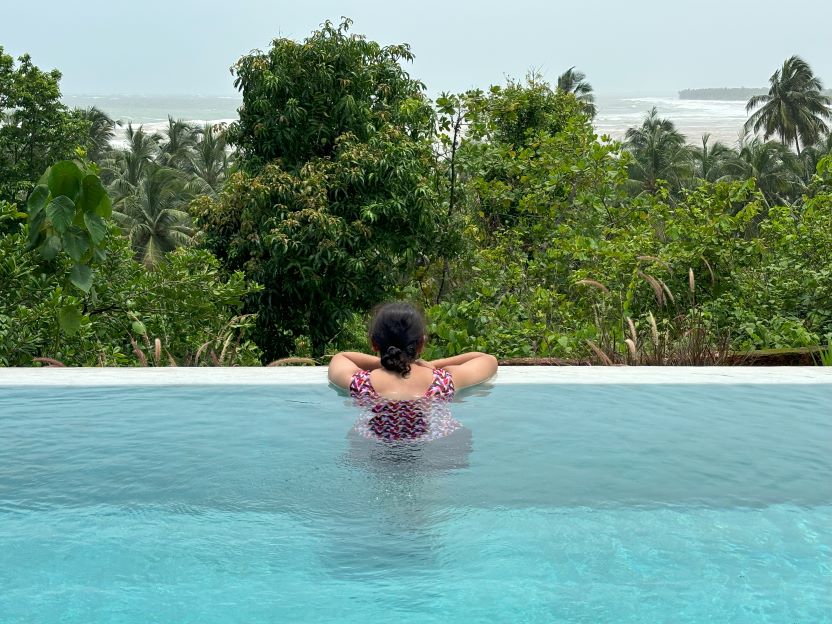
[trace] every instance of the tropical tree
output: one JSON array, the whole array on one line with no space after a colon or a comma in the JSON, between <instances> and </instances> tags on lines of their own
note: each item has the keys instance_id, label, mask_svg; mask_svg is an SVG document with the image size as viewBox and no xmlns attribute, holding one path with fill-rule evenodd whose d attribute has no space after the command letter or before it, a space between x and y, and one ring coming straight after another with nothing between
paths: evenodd
<instances>
[{"instance_id":1,"label":"tropical tree","mask_svg":"<svg viewBox=\"0 0 832 624\"><path fill-rule=\"evenodd\" d=\"M799 155L802 145L806 146L816 142L823 133L828 132L826 121L832 120L832 99L822 93L823 88L822 83L813 73L808 63L798 56L792 56L771 76L769 94L753 96L749 101L746 108L748 112L757 109L750 117L745 125L746 131L763 132L763 138L767 139L776 134L784 145L794 145Z\"/></svg>"},{"instance_id":2,"label":"tropical tree","mask_svg":"<svg viewBox=\"0 0 832 624\"><path fill-rule=\"evenodd\" d=\"M719 142L710 143L710 133L705 133L702 137L701 146L691 146L690 151L694 174L697 179L713 182L724 179L737 172L741 165L738 161L738 153L733 149Z\"/></svg>"},{"instance_id":3,"label":"tropical tree","mask_svg":"<svg viewBox=\"0 0 832 624\"><path fill-rule=\"evenodd\" d=\"M61 102L59 83L62 74L57 70L45 72L34 65L28 53L20 56L17 61L5 53L0 45L0 200L14 201L24 199L45 169L57 161L74 157L76 148L86 146L89 123L80 117L72 114Z\"/></svg>"},{"instance_id":4,"label":"tropical tree","mask_svg":"<svg viewBox=\"0 0 832 624\"><path fill-rule=\"evenodd\" d=\"M639 189L653 193L658 187L659 180L667 181L674 189L682 188L684 180L690 178L692 171L691 151L686 146L685 136L678 131L672 121L660 117L655 106L647 115L640 127L627 129L624 145L632 156L629 169L630 179L636 182Z\"/></svg>"},{"instance_id":5,"label":"tropical tree","mask_svg":"<svg viewBox=\"0 0 832 624\"><path fill-rule=\"evenodd\" d=\"M177 248L190 244L193 231L188 213L180 208L193 197L186 188L186 184L181 173L175 170L150 163L146 168L134 192L124 198L113 213L117 224L121 227L128 238L137 260L149 268L153 268L163 260L165 254Z\"/></svg>"},{"instance_id":6,"label":"tropical tree","mask_svg":"<svg viewBox=\"0 0 832 624\"><path fill-rule=\"evenodd\" d=\"M188 155L188 170L195 178L195 188L201 193L215 195L220 191L232 164L224 129L215 127L210 124L205 124L199 133L197 140Z\"/></svg>"},{"instance_id":7,"label":"tropical tree","mask_svg":"<svg viewBox=\"0 0 832 624\"><path fill-rule=\"evenodd\" d=\"M134 128L129 122L125 132L126 148L114 150L109 158L103 163L104 169L102 177L108 184L114 205L118 206L124 200L135 192L145 175L146 170L154 163L159 151L159 143L161 138L157 133L149 134L145 132L143 126Z\"/></svg>"},{"instance_id":8,"label":"tropical tree","mask_svg":"<svg viewBox=\"0 0 832 624\"><path fill-rule=\"evenodd\" d=\"M832 156L832 133L828 133L813 144L805 148L800 155L800 159L803 171L802 176L805 183L809 184L817 173L819 165L824 158L828 156Z\"/></svg>"},{"instance_id":9,"label":"tropical tree","mask_svg":"<svg viewBox=\"0 0 832 624\"><path fill-rule=\"evenodd\" d=\"M239 149L241 171L230 177L218 200L202 198L193 207L205 232L205 242L230 269L244 269L251 279L260 280L265 289L249 304L258 314L258 342L267 359L291 354L298 336L309 336L315 356L322 355L327 344L360 312L389 296L422 255L433 253L447 218L435 197L433 149L435 118L421 82L411 78L401 64L414 58L407 44L386 46L349 33L349 19L337 25L328 22L302 42L284 38L275 40L268 51L249 54L235 64L236 85L244 94L239 121L229 128L229 140Z\"/></svg>"},{"instance_id":10,"label":"tropical tree","mask_svg":"<svg viewBox=\"0 0 832 624\"><path fill-rule=\"evenodd\" d=\"M564 92L571 93L583 104L584 111L588 114L590 118L594 118L597 113L597 108L595 102L592 85L586 81L586 75L582 72L576 70L574 65L558 77L557 84L557 89Z\"/></svg>"},{"instance_id":11,"label":"tropical tree","mask_svg":"<svg viewBox=\"0 0 832 624\"><path fill-rule=\"evenodd\" d=\"M180 119L176 120L169 116L167 128L163 130L159 145L158 162L163 165L185 170L189 162L190 156L197 143L201 128Z\"/></svg>"},{"instance_id":12,"label":"tropical tree","mask_svg":"<svg viewBox=\"0 0 832 624\"><path fill-rule=\"evenodd\" d=\"M89 127L86 145L87 157L91 162L100 163L112 149L111 143L115 136L115 127L121 123L115 121L97 107L93 106L85 109L74 109L73 114L82 120L88 123Z\"/></svg>"},{"instance_id":13,"label":"tropical tree","mask_svg":"<svg viewBox=\"0 0 832 624\"><path fill-rule=\"evenodd\" d=\"M741 166L741 174L733 176L737 179L754 178L770 206L777 204L788 204L798 197L802 186L800 161L786 145L773 141L765 141L757 137L746 137L740 142L739 159Z\"/></svg>"}]
</instances>

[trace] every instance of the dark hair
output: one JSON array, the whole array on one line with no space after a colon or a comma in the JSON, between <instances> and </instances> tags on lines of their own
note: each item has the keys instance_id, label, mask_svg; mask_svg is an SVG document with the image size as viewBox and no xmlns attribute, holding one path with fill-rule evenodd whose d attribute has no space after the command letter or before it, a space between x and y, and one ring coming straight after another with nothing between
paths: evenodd
<instances>
[{"instance_id":1,"label":"dark hair","mask_svg":"<svg viewBox=\"0 0 832 624\"><path fill-rule=\"evenodd\" d=\"M418 350L424 339L426 328L424 316L417 308L406 302L394 302L379 306L375 311L369 326L369 337L372 344L380 353L382 367L390 371L399 373L404 377L409 376L411 365L418 357Z\"/></svg>"}]
</instances>

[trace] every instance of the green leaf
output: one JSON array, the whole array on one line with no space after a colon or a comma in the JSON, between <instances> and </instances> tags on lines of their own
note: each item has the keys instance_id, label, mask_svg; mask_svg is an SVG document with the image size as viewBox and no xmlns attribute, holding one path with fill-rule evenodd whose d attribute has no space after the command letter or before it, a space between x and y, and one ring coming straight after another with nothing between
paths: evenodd
<instances>
[{"instance_id":1,"label":"green leaf","mask_svg":"<svg viewBox=\"0 0 832 624\"><path fill-rule=\"evenodd\" d=\"M81 205L84 212L91 212L96 210L104 197L107 194L98 176L90 174L84 177L82 183L82 188Z\"/></svg>"},{"instance_id":2,"label":"green leaf","mask_svg":"<svg viewBox=\"0 0 832 624\"><path fill-rule=\"evenodd\" d=\"M72 225L63 236L63 247L67 252L74 262L78 263L89 248L89 237L87 233L79 228Z\"/></svg>"},{"instance_id":3,"label":"green leaf","mask_svg":"<svg viewBox=\"0 0 832 624\"><path fill-rule=\"evenodd\" d=\"M42 226L46 218L45 212L41 210L33 214L28 214L29 230L29 234L28 234L30 242L31 242L38 238L42 233Z\"/></svg>"},{"instance_id":4,"label":"green leaf","mask_svg":"<svg viewBox=\"0 0 832 624\"><path fill-rule=\"evenodd\" d=\"M132 328L135 333L141 335L146 335L146 327L142 322L138 321L133 321L131 325Z\"/></svg>"},{"instance_id":5,"label":"green leaf","mask_svg":"<svg viewBox=\"0 0 832 624\"><path fill-rule=\"evenodd\" d=\"M112 203L109 195L105 193L98 204L94 209L95 214L103 218L110 218L112 215Z\"/></svg>"},{"instance_id":6,"label":"green leaf","mask_svg":"<svg viewBox=\"0 0 832 624\"><path fill-rule=\"evenodd\" d=\"M76 264L70 273L70 279L71 283L86 293L91 289L93 275L89 266L81 264Z\"/></svg>"},{"instance_id":7,"label":"green leaf","mask_svg":"<svg viewBox=\"0 0 832 624\"><path fill-rule=\"evenodd\" d=\"M99 215L93 212L84 212L84 220L90 236L94 245L99 245L107 235L107 226Z\"/></svg>"},{"instance_id":8,"label":"green leaf","mask_svg":"<svg viewBox=\"0 0 832 624\"><path fill-rule=\"evenodd\" d=\"M51 221L54 228L59 232L64 233L72 222L75 215L75 206L73 201L68 197L64 195L56 196L46 207L46 213Z\"/></svg>"},{"instance_id":9,"label":"green leaf","mask_svg":"<svg viewBox=\"0 0 832 624\"><path fill-rule=\"evenodd\" d=\"M48 178L48 186L53 197L64 195L71 199L76 199L81 187L83 177L83 173L73 161L61 161L50 167Z\"/></svg>"},{"instance_id":10,"label":"green leaf","mask_svg":"<svg viewBox=\"0 0 832 624\"><path fill-rule=\"evenodd\" d=\"M60 237L53 234L48 237L45 242L40 248L40 252L43 258L48 261L53 260L62 249L62 242Z\"/></svg>"},{"instance_id":11,"label":"green leaf","mask_svg":"<svg viewBox=\"0 0 832 624\"><path fill-rule=\"evenodd\" d=\"M64 333L69 336L73 336L79 331L82 317L80 310L74 306L65 306L59 310L59 324Z\"/></svg>"},{"instance_id":12,"label":"green leaf","mask_svg":"<svg viewBox=\"0 0 832 624\"><path fill-rule=\"evenodd\" d=\"M46 202L49 196L49 190L47 186L43 185L38 185L31 192L27 201L27 208L30 218L42 211L46 204Z\"/></svg>"}]
</instances>

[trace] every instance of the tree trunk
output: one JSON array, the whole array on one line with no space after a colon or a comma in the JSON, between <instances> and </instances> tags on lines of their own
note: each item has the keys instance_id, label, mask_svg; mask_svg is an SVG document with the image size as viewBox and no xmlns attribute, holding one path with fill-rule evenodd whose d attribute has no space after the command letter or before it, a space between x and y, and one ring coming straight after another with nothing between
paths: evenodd
<instances>
[{"instance_id":1,"label":"tree trunk","mask_svg":"<svg viewBox=\"0 0 832 624\"><path fill-rule=\"evenodd\" d=\"M451 151L450 174L450 187L448 213L448 219L452 216L455 205L456 195L456 181L455 160L458 143L458 139L461 128L462 119L463 119L461 112L457 110L457 118L454 125L454 132ZM449 263L446 257L443 262L443 268L440 286L437 293L436 304L440 302L444 294L449 271Z\"/></svg>"}]
</instances>

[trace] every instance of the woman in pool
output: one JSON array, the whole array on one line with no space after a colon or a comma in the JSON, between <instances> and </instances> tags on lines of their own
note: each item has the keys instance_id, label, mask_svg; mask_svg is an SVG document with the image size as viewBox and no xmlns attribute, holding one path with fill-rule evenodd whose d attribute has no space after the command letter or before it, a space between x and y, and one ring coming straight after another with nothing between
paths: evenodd
<instances>
[{"instance_id":1,"label":"woman in pool","mask_svg":"<svg viewBox=\"0 0 832 624\"><path fill-rule=\"evenodd\" d=\"M376 310L369 327L370 346L381 357L354 352L337 353L330 362L328 373L330 382L348 390L357 403L366 409L355 430L364 437L390 441L425 441L445 437L462 426L451 417L447 406L457 389L477 384L493 376L497 369L497 360L491 355L475 352L429 362L419 358L425 342L426 325L422 314L409 303L397 302L383 305Z\"/></svg>"}]
</instances>

